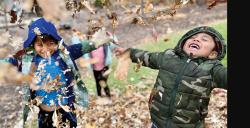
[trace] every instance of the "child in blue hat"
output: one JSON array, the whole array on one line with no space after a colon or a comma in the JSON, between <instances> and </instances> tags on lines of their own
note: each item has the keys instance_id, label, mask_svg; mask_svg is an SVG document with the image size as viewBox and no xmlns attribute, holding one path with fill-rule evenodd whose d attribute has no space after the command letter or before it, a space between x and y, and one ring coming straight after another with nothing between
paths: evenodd
<instances>
[{"instance_id":1,"label":"child in blue hat","mask_svg":"<svg viewBox=\"0 0 250 128\"><path fill-rule=\"evenodd\" d=\"M24 100L26 100L26 105L25 105L23 114L24 118L24 125L27 118L28 110L28 104L35 103L40 109L38 116L39 128L43 128L55 127L59 125L52 121L52 115L61 115L61 121L65 123L67 119L70 123L70 127L77 127L77 120L74 111L75 110L74 103L84 107L88 106L87 90L82 81L80 74L76 65L74 61L79 58L84 54L96 49L100 45L111 41L110 38L105 39L105 35L101 41L96 40L92 41L83 41L77 44L72 45L68 46L64 43L62 38L59 36L55 27L52 23L47 21L43 18L39 18L31 23L29 26L28 34L28 38L24 42L23 46L23 50L7 60L17 66L19 70L24 74L32 76L32 82L28 85L24 86Z\"/></svg>"}]
</instances>

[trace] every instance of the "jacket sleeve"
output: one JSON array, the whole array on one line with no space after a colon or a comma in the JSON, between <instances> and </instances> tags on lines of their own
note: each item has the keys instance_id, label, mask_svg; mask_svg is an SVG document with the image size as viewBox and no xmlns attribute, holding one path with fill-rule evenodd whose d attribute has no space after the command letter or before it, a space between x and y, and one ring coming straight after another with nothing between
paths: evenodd
<instances>
[{"instance_id":1,"label":"jacket sleeve","mask_svg":"<svg viewBox=\"0 0 250 128\"><path fill-rule=\"evenodd\" d=\"M73 60L75 60L79 58L85 54L86 53L92 52L91 51L96 49L94 44L88 41L82 41L81 43L68 46L67 49L69 52Z\"/></svg>"},{"instance_id":2,"label":"jacket sleeve","mask_svg":"<svg viewBox=\"0 0 250 128\"><path fill-rule=\"evenodd\" d=\"M160 64L163 56L164 54L164 52L160 52L150 53L150 52L137 49L130 48L129 51L130 49L130 57L132 61L132 62L137 63L138 63L138 61L142 62L142 65L153 69L158 69L160 68Z\"/></svg>"},{"instance_id":3,"label":"jacket sleeve","mask_svg":"<svg viewBox=\"0 0 250 128\"><path fill-rule=\"evenodd\" d=\"M227 89L227 68L220 64L218 65L216 65L212 70L212 76L213 80L215 83L217 88L220 88Z\"/></svg>"},{"instance_id":4,"label":"jacket sleeve","mask_svg":"<svg viewBox=\"0 0 250 128\"><path fill-rule=\"evenodd\" d=\"M1 64L2 63L6 63L6 62L18 67L19 63L18 60L12 57L8 58L6 58L0 59Z\"/></svg>"}]
</instances>

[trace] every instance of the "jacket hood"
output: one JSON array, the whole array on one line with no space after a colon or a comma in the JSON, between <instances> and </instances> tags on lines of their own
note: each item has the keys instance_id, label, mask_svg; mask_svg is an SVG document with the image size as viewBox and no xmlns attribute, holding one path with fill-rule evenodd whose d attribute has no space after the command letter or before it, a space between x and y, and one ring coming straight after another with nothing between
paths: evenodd
<instances>
[{"instance_id":1,"label":"jacket hood","mask_svg":"<svg viewBox=\"0 0 250 128\"><path fill-rule=\"evenodd\" d=\"M198 33L206 33L210 35L214 38L215 42L216 43L218 48L218 53L219 51L217 59L222 60L224 57L226 53L226 44L224 39L220 33L213 28L208 26L200 26L202 27L197 27L189 31L181 37L181 38L178 42L177 46L175 48L176 51L179 52L184 52L182 48L183 47L186 40L192 36Z\"/></svg>"},{"instance_id":2,"label":"jacket hood","mask_svg":"<svg viewBox=\"0 0 250 128\"><path fill-rule=\"evenodd\" d=\"M62 39L58 34L56 28L52 23L47 21L43 18L38 18L38 19L32 22L28 27L28 37L24 42L23 47L24 49L30 46L33 42L37 35L38 36L45 35L49 35L53 37L55 40L60 41Z\"/></svg>"}]
</instances>

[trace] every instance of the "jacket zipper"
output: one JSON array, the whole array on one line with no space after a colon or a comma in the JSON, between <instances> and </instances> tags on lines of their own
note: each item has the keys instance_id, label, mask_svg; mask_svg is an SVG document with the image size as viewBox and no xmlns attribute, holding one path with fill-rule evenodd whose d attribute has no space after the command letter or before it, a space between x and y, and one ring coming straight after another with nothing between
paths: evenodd
<instances>
[{"instance_id":1,"label":"jacket zipper","mask_svg":"<svg viewBox=\"0 0 250 128\"><path fill-rule=\"evenodd\" d=\"M174 106L176 95L178 89L178 85L179 85L184 72L184 71L191 60L189 57L186 62L184 64L182 68L178 74L178 76L177 76L175 81L175 85L172 92L169 106L169 112L168 117L172 117L173 112L174 108Z\"/></svg>"}]
</instances>

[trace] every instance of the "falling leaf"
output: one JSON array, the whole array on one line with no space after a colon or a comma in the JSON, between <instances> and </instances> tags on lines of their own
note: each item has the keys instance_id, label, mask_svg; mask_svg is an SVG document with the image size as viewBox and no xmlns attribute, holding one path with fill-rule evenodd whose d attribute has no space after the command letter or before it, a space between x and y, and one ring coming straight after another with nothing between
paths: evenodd
<instances>
[{"instance_id":1,"label":"falling leaf","mask_svg":"<svg viewBox=\"0 0 250 128\"><path fill-rule=\"evenodd\" d=\"M184 5L192 1L193 0L182 0L182 5Z\"/></svg>"},{"instance_id":2,"label":"falling leaf","mask_svg":"<svg viewBox=\"0 0 250 128\"><path fill-rule=\"evenodd\" d=\"M162 41L167 42L171 39L166 38Z\"/></svg>"},{"instance_id":3,"label":"falling leaf","mask_svg":"<svg viewBox=\"0 0 250 128\"><path fill-rule=\"evenodd\" d=\"M34 105L39 106L41 103L42 105L42 102L44 98L45 97L40 96L36 96L35 99L31 100L31 104L36 104Z\"/></svg>"},{"instance_id":4,"label":"falling leaf","mask_svg":"<svg viewBox=\"0 0 250 128\"><path fill-rule=\"evenodd\" d=\"M131 23L132 24L137 24L146 25L146 24L141 17L137 17L133 18L133 19Z\"/></svg>"},{"instance_id":5,"label":"falling leaf","mask_svg":"<svg viewBox=\"0 0 250 128\"><path fill-rule=\"evenodd\" d=\"M111 22L112 27L113 29L116 28L117 24L118 26L118 22L117 13L115 12L113 12L109 14L106 14L108 18Z\"/></svg>"},{"instance_id":6,"label":"falling leaf","mask_svg":"<svg viewBox=\"0 0 250 128\"><path fill-rule=\"evenodd\" d=\"M66 112L71 112L70 107L67 105L62 105L61 100L62 100L62 96L60 95L58 99L58 103L61 108Z\"/></svg>"},{"instance_id":7,"label":"falling leaf","mask_svg":"<svg viewBox=\"0 0 250 128\"><path fill-rule=\"evenodd\" d=\"M9 53L10 49L6 48L0 48L0 54L1 52L0 57L0 59L3 58L7 57L8 53Z\"/></svg>"},{"instance_id":8,"label":"falling leaf","mask_svg":"<svg viewBox=\"0 0 250 128\"><path fill-rule=\"evenodd\" d=\"M139 14L141 9L141 7L140 7L136 10L136 14Z\"/></svg>"},{"instance_id":9,"label":"falling leaf","mask_svg":"<svg viewBox=\"0 0 250 128\"><path fill-rule=\"evenodd\" d=\"M55 109L52 116L53 125L54 127L58 127L59 125L58 116L57 115L57 111Z\"/></svg>"},{"instance_id":10,"label":"falling leaf","mask_svg":"<svg viewBox=\"0 0 250 128\"><path fill-rule=\"evenodd\" d=\"M89 1L85 0L80 2L93 14L97 13L95 11L90 5Z\"/></svg>"},{"instance_id":11,"label":"falling leaf","mask_svg":"<svg viewBox=\"0 0 250 128\"><path fill-rule=\"evenodd\" d=\"M46 20L51 21L55 24L59 24L59 21L65 20L70 12L68 12L66 8L65 3L60 0L54 0L50 1L46 0L36 0L37 2L37 3L42 10L43 12L43 16ZM58 15L59 14L61 15Z\"/></svg>"},{"instance_id":12,"label":"falling leaf","mask_svg":"<svg viewBox=\"0 0 250 128\"><path fill-rule=\"evenodd\" d=\"M42 34L38 27L35 27L34 30L33 30L36 35L40 36Z\"/></svg>"},{"instance_id":13,"label":"falling leaf","mask_svg":"<svg viewBox=\"0 0 250 128\"><path fill-rule=\"evenodd\" d=\"M98 22L100 26L103 26L104 24L104 16L100 16L98 19Z\"/></svg>"},{"instance_id":14,"label":"falling leaf","mask_svg":"<svg viewBox=\"0 0 250 128\"><path fill-rule=\"evenodd\" d=\"M17 20L17 16L16 11L12 10L11 9L10 14L11 18L10 23L15 23Z\"/></svg>"},{"instance_id":15,"label":"falling leaf","mask_svg":"<svg viewBox=\"0 0 250 128\"><path fill-rule=\"evenodd\" d=\"M170 12L170 16L172 16L176 15L176 10L172 11L174 12Z\"/></svg>"},{"instance_id":16,"label":"falling leaf","mask_svg":"<svg viewBox=\"0 0 250 128\"><path fill-rule=\"evenodd\" d=\"M105 71L102 75L105 77L106 77L112 72L112 68L109 68L109 69Z\"/></svg>"},{"instance_id":17,"label":"falling leaf","mask_svg":"<svg viewBox=\"0 0 250 128\"><path fill-rule=\"evenodd\" d=\"M153 11L154 7L153 4L147 1L146 5L145 3L144 12L147 13Z\"/></svg>"},{"instance_id":18,"label":"falling leaf","mask_svg":"<svg viewBox=\"0 0 250 128\"><path fill-rule=\"evenodd\" d=\"M133 69L134 69L135 72L139 72L139 71L142 66L143 61L140 61L139 57L137 61L137 62Z\"/></svg>"},{"instance_id":19,"label":"falling leaf","mask_svg":"<svg viewBox=\"0 0 250 128\"><path fill-rule=\"evenodd\" d=\"M118 20L117 15L117 13L113 12L111 14L107 14L108 19L111 20Z\"/></svg>"},{"instance_id":20,"label":"falling leaf","mask_svg":"<svg viewBox=\"0 0 250 128\"><path fill-rule=\"evenodd\" d=\"M8 30L7 32L1 33L0 36L1 39L0 46L2 46L2 47L8 44L9 44L11 36Z\"/></svg>"},{"instance_id":21,"label":"falling leaf","mask_svg":"<svg viewBox=\"0 0 250 128\"><path fill-rule=\"evenodd\" d=\"M0 85L20 85L22 83L31 82L32 78L31 76L27 75L23 75L22 73L18 72L18 71L17 67L16 67L9 63L0 63ZM9 75L6 75L7 74Z\"/></svg>"},{"instance_id":22,"label":"falling leaf","mask_svg":"<svg viewBox=\"0 0 250 128\"><path fill-rule=\"evenodd\" d=\"M213 7L217 5L217 1L212 1L208 6L207 10L208 8L209 10L213 8Z\"/></svg>"},{"instance_id":23,"label":"falling leaf","mask_svg":"<svg viewBox=\"0 0 250 128\"><path fill-rule=\"evenodd\" d=\"M129 51L126 51L126 52L118 57L117 56L118 62L117 66L114 72L114 75L115 79L120 80L125 80L127 77L128 72L129 64L131 61L129 57L129 53L130 55Z\"/></svg>"}]
</instances>

